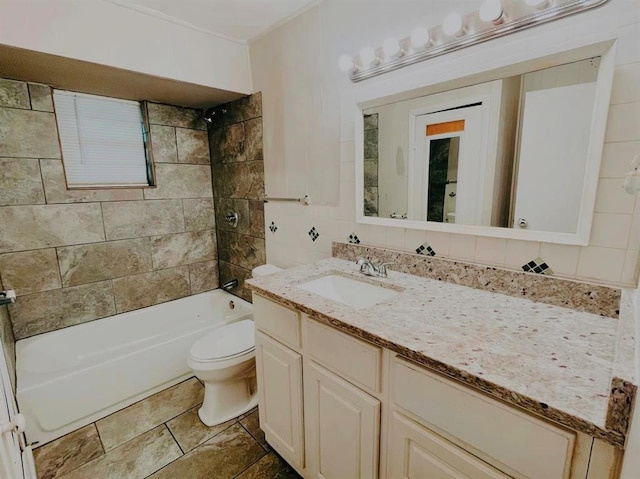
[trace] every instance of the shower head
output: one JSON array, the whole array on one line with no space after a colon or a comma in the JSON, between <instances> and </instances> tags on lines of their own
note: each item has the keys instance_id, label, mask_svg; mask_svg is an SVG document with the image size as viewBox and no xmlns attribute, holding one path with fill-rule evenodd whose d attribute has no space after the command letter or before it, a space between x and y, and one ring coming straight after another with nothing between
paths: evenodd
<instances>
[{"instance_id":1,"label":"shower head","mask_svg":"<svg viewBox=\"0 0 640 479\"><path fill-rule=\"evenodd\" d=\"M203 113L203 117L206 122L210 124L213 124L216 117L220 118L219 117L227 112L227 110L223 108L212 107L208 109Z\"/></svg>"}]
</instances>

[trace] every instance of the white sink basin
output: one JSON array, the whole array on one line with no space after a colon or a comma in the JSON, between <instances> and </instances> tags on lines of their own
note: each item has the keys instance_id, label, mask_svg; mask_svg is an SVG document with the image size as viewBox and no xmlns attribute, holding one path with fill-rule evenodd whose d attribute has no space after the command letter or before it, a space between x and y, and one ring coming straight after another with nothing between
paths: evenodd
<instances>
[{"instance_id":1,"label":"white sink basin","mask_svg":"<svg viewBox=\"0 0 640 479\"><path fill-rule=\"evenodd\" d=\"M349 306L357 310L367 308L390 298L398 294L397 291L354 279L349 278L341 275L332 274L298 285L297 288L316 294L323 297Z\"/></svg>"}]
</instances>

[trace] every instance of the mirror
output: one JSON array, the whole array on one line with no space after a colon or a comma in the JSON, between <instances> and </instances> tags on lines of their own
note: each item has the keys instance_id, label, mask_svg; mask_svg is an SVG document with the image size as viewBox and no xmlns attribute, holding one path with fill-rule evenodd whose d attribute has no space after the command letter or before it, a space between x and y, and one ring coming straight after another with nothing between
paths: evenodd
<instances>
[{"instance_id":1,"label":"mirror","mask_svg":"<svg viewBox=\"0 0 640 479\"><path fill-rule=\"evenodd\" d=\"M590 227L606 118L597 120L602 113L602 103L607 106L610 87L602 70L604 55L595 55L434 94L405 97L398 101L381 100L362 109L362 151L359 184L358 218L363 222L404 227L542 240L574 244L587 244Z\"/></svg>"}]
</instances>

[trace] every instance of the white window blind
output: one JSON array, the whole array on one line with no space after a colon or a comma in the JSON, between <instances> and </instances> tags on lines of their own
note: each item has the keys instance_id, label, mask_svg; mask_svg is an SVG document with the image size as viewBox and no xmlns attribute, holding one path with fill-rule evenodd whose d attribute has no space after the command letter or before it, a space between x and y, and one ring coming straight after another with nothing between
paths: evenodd
<instances>
[{"instance_id":1,"label":"white window blind","mask_svg":"<svg viewBox=\"0 0 640 479\"><path fill-rule=\"evenodd\" d=\"M133 186L148 186L147 164L143 134L143 122L140 104L136 102L63 91L54 91L54 98L57 121L68 187Z\"/></svg>"}]
</instances>

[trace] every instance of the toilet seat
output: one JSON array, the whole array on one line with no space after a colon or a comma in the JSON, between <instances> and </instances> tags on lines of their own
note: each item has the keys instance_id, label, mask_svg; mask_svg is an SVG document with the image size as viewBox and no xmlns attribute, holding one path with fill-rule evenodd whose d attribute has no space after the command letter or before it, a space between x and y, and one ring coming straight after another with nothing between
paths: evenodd
<instances>
[{"instance_id":1,"label":"toilet seat","mask_svg":"<svg viewBox=\"0 0 640 479\"><path fill-rule=\"evenodd\" d=\"M200 363L207 363L231 360L248 354L253 352L255 348L254 327L254 323L252 319L245 319L240 321L234 322L221 327L214 330L197 341L192 347L190 351L190 359L195 362Z\"/></svg>"}]
</instances>

